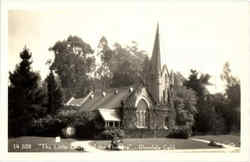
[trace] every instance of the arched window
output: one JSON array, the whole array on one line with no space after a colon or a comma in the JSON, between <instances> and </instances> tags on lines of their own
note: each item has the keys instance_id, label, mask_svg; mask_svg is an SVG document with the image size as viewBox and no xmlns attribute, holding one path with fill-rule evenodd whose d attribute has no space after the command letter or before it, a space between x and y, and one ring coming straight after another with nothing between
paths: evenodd
<instances>
[{"instance_id":1,"label":"arched window","mask_svg":"<svg viewBox=\"0 0 250 162\"><path fill-rule=\"evenodd\" d=\"M136 116L136 126L139 128L146 128L147 126L147 124L146 120L147 122L148 110L148 106L145 100L143 99L141 99L137 105Z\"/></svg>"}]
</instances>

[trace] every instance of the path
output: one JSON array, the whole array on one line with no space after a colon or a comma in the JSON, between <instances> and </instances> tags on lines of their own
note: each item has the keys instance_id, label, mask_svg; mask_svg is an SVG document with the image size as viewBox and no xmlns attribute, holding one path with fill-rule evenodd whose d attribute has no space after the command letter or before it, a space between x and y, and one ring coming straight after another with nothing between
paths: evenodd
<instances>
[{"instance_id":1,"label":"path","mask_svg":"<svg viewBox=\"0 0 250 162\"><path fill-rule=\"evenodd\" d=\"M216 142L218 144L222 146L224 148L219 148L222 149L230 151L239 151L240 149L240 147L230 146L232 145L227 145L222 143ZM191 140L205 143L209 144L211 142L208 140L194 138L191 138Z\"/></svg>"},{"instance_id":2,"label":"path","mask_svg":"<svg viewBox=\"0 0 250 162\"><path fill-rule=\"evenodd\" d=\"M81 147L83 147L86 152L103 152L103 150L98 149L91 145L90 142L93 142L89 140L87 141L80 141L72 142L71 144L71 148L76 148L80 146Z\"/></svg>"},{"instance_id":3,"label":"path","mask_svg":"<svg viewBox=\"0 0 250 162\"><path fill-rule=\"evenodd\" d=\"M217 148L215 147L214 149L208 148L210 149L181 149L171 150L167 150L161 151L163 150L157 150L160 152L167 152L165 151L172 152L239 152L240 150L240 148L238 147L236 147L216 142L219 144L223 146L223 148ZM80 141L72 142L71 145L72 148L83 147L86 152L105 152L105 150L98 149L91 145L90 142L94 142L89 140L87 141ZM210 143L210 141L208 140L194 138L190 138L190 140L206 143ZM123 151L126 152L137 152L135 151ZM142 151L145 152L153 152L151 151Z\"/></svg>"}]
</instances>

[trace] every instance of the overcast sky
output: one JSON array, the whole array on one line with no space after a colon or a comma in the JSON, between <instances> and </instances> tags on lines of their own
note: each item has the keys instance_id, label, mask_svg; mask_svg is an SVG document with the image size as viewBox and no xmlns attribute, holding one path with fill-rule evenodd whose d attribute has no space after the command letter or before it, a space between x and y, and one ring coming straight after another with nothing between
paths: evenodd
<instances>
[{"instance_id":1,"label":"overcast sky","mask_svg":"<svg viewBox=\"0 0 250 162\"><path fill-rule=\"evenodd\" d=\"M203 73L209 73L212 77L211 81L217 85L210 88L213 92L222 90L222 83L219 76L222 72L223 65L227 61L230 63L232 71L236 76L240 77L246 58L248 46L247 23L247 7L243 1L234 1L206 2L190 1L186 2L182 1L176 2L168 1L164 4L163 1L143 3L138 2L136 3L126 3L107 1L107 3L83 3L76 6L63 7L42 7L38 9L37 7L25 7L25 10L9 10L8 15L8 63L10 72L19 61L19 53L26 44L33 54L33 70L40 71L43 78L47 75L48 69L44 64L49 58L53 58L53 53L49 52L48 48L52 46L56 41L65 39L70 35L76 35L80 37L95 49L100 38L104 36L108 39L110 46L117 42L125 46L133 41L138 43L139 49L146 50L149 55L151 55L157 23L158 20L160 27L160 35L162 62L166 64L170 70L179 71L185 76L188 76L191 68L195 69Z\"/></svg>"}]
</instances>

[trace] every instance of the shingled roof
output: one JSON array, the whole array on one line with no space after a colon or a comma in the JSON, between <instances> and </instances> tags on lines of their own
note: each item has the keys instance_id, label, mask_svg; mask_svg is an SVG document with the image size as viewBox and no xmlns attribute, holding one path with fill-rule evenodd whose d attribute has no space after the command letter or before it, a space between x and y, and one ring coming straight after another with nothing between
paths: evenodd
<instances>
[{"instance_id":1,"label":"shingled roof","mask_svg":"<svg viewBox=\"0 0 250 162\"><path fill-rule=\"evenodd\" d=\"M121 121L120 116L117 110L115 109L98 109L99 112L101 116L104 121Z\"/></svg>"},{"instance_id":2,"label":"shingled roof","mask_svg":"<svg viewBox=\"0 0 250 162\"><path fill-rule=\"evenodd\" d=\"M101 108L104 109L112 109L121 107L122 100L123 101L127 99L127 98L131 93L131 92L129 87L124 88L114 89L109 89L104 92L101 91L97 92L92 92L91 96L90 94L89 96L84 103L80 108L79 111L93 111Z\"/></svg>"}]
</instances>

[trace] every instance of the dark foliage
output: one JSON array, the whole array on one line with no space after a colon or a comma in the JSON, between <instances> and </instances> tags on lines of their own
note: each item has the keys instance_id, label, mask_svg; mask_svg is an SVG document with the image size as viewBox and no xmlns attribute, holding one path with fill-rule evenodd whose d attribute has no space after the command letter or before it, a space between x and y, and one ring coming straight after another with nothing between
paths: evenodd
<instances>
[{"instance_id":1,"label":"dark foliage","mask_svg":"<svg viewBox=\"0 0 250 162\"><path fill-rule=\"evenodd\" d=\"M121 138L125 137L125 133L122 129L114 128L111 128L107 129L102 132L101 133L101 137L104 139L112 140L117 137L120 139Z\"/></svg>"},{"instance_id":2,"label":"dark foliage","mask_svg":"<svg viewBox=\"0 0 250 162\"><path fill-rule=\"evenodd\" d=\"M170 138L185 138L185 139L190 137L192 134L192 129L187 125L183 125L185 126L176 126L170 129L168 136Z\"/></svg>"},{"instance_id":3,"label":"dark foliage","mask_svg":"<svg viewBox=\"0 0 250 162\"><path fill-rule=\"evenodd\" d=\"M51 69L50 73L46 79L47 85L47 93L48 101L47 105L48 111L47 113L51 115L54 115L63 105L63 95L61 89L61 88L57 82L56 81L52 70Z\"/></svg>"},{"instance_id":4,"label":"dark foliage","mask_svg":"<svg viewBox=\"0 0 250 162\"><path fill-rule=\"evenodd\" d=\"M45 106L45 94L40 86L40 76L36 73L31 70L31 66L32 62L30 60L32 55L27 48L23 48L25 49L20 53L20 57L22 60L16 68L14 72L10 72L9 75L10 84L8 88L8 119L9 136L13 136L28 135L30 130L29 129L31 126L31 120L39 118L45 115L47 110Z\"/></svg>"},{"instance_id":5,"label":"dark foliage","mask_svg":"<svg viewBox=\"0 0 250 162\"><path fill-rule=\"evenodd\" d=\"M59 76L61 80L61 84L64 92L64 101L66 101L73 96L76 97L81 97L85 95L88 91L90 87L90 81L88 77L88 73L92 72L95 65L94 64L94 57L91 57L94 52L90 45L85 42L80 38L76 36L70 36L65 40L56 42L50 50L54 52L55 57L54 61L51 66L52 70L54 70Z\"/></svg>"},{"instance_id":6,"label":"dark foliage","mask_svg":"<svg viewBox=\"0 0 250 162\"><path fill-rule=\"evenodd\" d=\"M59 110L55 116L47 115L46 117L38 119L33 121L32 129L33 129L35 135L44 136L64 136L62 130L68 127L71 127L75 129L75 133L74 136L78 138L92 138L96 136L103 130L103 125L101 121L100 116L96 113L98 112L79 112L74 108L68 107L64 107L60 111Z\"/></svg>"}]
</instances>

